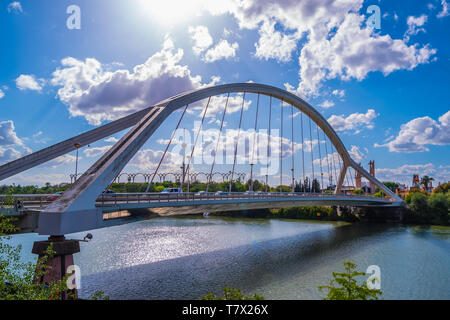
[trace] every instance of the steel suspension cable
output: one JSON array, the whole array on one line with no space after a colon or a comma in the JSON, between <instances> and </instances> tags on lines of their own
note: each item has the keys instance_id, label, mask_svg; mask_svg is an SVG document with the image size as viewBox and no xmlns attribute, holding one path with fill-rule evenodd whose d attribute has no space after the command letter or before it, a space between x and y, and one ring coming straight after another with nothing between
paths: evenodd
<instances>
[{"instance_id":1,"label":"steel suspension cable","mask_svg":"<svg viewBox=\"0 0 450 320\"><path fill-rule=\"evenodd\" d=\"M294 122L293 118L294 118L293 112L294 110L294 106L291 105L291 144L292 162L292 192L295 192L295 166L294 147Z\"/></svg>"},{"instance_id":2,"label":"steel suspension cable","mask_svg":"<svg viewBox=\"0 0 450 320\"><path fill-rule=\"evenodd\" d=\"M332 164L334 168L334 173L336 185L336 187L338 183L337 168L335 164L335 154L333 150L333 145L330 139L330 150L332 153Z\"/></svg>"},{"instance_id":3,"label":"steel suspension cable","mask_svg":"<svg viewBox=\"0 0 450 320\"><path fill-rule=\"evenodd\" d=\"M321 150L320 143L319 128L317 123L316 122L316 127L318 143L319 157L320 168L321 174L321 188L322 190L324 185L323 182L323 169L322 165Z\"/></svg>"},{"instance_id":4,"label":"steel suspension cable","mask_svg":"<svg viewBox=\"0 0 450 320\"><path fill-rule=\"evenodd\" d=\"M328 172L329 186L333 185L332 184L332 172L330 175L330 165L328 152L327 143L327 137L324 131L322 131L324 136L325 147L326 155L327 164Z\"/></svg>"},{"instance_id":5,"label":"steel suspension cable","mask_svg":"<svg viewBox=\"0 0 450 320\"><path fill-rule=\"evenodd\" d=\"M193 156L200 132L201 132L205 117L206 117L207 111L210 103L211 97L209 97L207 103L206 107L203 114L201 123L197 132L197 133L192 150L191 149L191 154L188 160L188 163L186 168L186 172L188 176L188 193L190 190L191 175L190 172L190 164L192 160Z\"/></svg>"},{"instance_id":6,"label":"steel suspension cable","mask_svg":"<svg viewBox=\"0 0 450 320\"><path fill-rule=\"evenodd\" d=\"M209 180L207 185L206 192L208 192L210 183L211 183L213 171L215 165L217 150L218 152L218 148L220 141L221 135L223 128L224 121L228 104L230 93L228 93L224 110L222 117L221 124L217 141L215 148L213 162L211 168L210 174L209 176Z\"/></svg>"},{"instance_id":7,"label":"steel suspension cable","mask_svg":"<svg viewBox=\"0 0 450 320\"><path fill-rule=\"evenodd\" d=\"M314 160L313 151L312 134L311 123L311 119L309 116L309 122L310 140L311 155L312 167L312 180L310 190L311 193L313 193L314 185L315 176L314 175Z\"/></svg>"},{"instance_id":8,"label":"steel suspension cable","mask_svg":"<svg viewBox=\"0 0 450 320\"><path fill-rule=\"evenodd\" d=\"M305 178L305 166L304 149L304 141L303 124L303 112L299 111L301 112L300 117L301 115L301 130L302 148L302 170L303 176L302 175L303 182L302 180L303 188L303 192L306 192Z\"/></svg>"},{"instance_id":9,"label":"steel suspension cable","mask_svg":"<svg viewBox=\"0 0 450 320\"><path fill-rule=\"evenodd\" d=\"M269 160L271 157L271 149L270 145L271 141L271 124L272 106L272 96L270 96L269 116L269 118L268 135L267 154L267 158L266 177L266 194L268 191L268 182L269 164Z\"/></svg>"},{"instance_id":10,"label":"steel suspension cable","mask_svg":"<svg viewBox=\"0 0 450 320\"><path fill-rule=\"evenodd\" d=\"M246 92L244 92L243 96L243 100L241 110L239 126L238 133L236 140L235 146L234 159L233 165L231 178L229 188L229 192L231 193L232 186L234 175L235 168L236 162L237 153L239 138L242 122L243 111L245 103L245 96Z\"/></svg>"},{"instance_id":11,"label":"steel suspension cable","mask_svg":"<svg viewBox=\"0 0 450 320\"><path fill-rule=\"evenodd\" d=\"M175 134L178 129L180 124L189 105L186 105L180 118L175 129L172 134L168 144L159 162L155 172L150 180L145 192L147 193L150 187L153 182L156 175L162 163L169 148L171 144Z\"/></svg>"},{"instance_id":12,"label":"steel suspension cable","mask_svg":"<svg viewBox=\"0 0 450 320\"><path fill-rule=\"evenodd\" d=\"M284 102L282 99L281 108L281 123L280 128L281 126L280 141L279 145L280 147L280 194L282 191L282 177L283 171L282 152L282 148L283 130L283 112Z\"/></svg>"},{"instance_id":13,"label":"steel suspension cable","mask_svg":"<svg viewBox=\"0 0 450 320\"><path fill-rule=\"evenodd\" d=\"M257 129L258 117L259 105L260 95L258 92L257 103L256 113L255 122L254 135L253 139L252 154L251 162L250 185L250 191L253 191L253 171L254 161L254 157L256 146Z\"/></svg>"}]
</instances>

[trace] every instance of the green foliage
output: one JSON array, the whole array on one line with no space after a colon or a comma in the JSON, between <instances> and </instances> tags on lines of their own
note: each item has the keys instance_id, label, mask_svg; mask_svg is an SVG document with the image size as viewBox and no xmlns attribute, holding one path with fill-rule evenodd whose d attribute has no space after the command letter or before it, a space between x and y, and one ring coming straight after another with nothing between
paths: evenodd
<instances>
[{"instance_id":1,"label":"green foliage","mask_svg":"<svg viewBox=\"0 0 450 320\"><path fill-rule=\"evenodd\" d=\"M362 195L366 194L365 193L364 190L360 189L356 189L352 191L353 194Z\"/></svg>"},{"instance_id":2,"label":"green foliage","mask_svg":"<svg viewBox=\"0 0 450 320\"><path fill-rule=\"evenodd\" d=\"M231 287L227 287L222 289L223 293L223 297L220 297L215 295L211 292L202 297L200 297L200 300L264 300L264 297L257 294L255 294L252 296L244 296L240 289L236 289Z\"/></svg>"},{"instance_id":3,"label":"green foliage","mask_svg":"<svg viewBox=\"0 0 450 320\"><path fill-rule=\"evenodd\" d=\"M293 207L289 208L281 208L274 212L275 217L280 218L301 219L320 220L327 219L332 216L333 212L332 208L328 207Z\"/></svg>"},{"instance_id":4,"label":"green foliage","mask_svg":"<svg viewBox=\"0 0 450 320\"><path fill-rule=\"evenodd\" d=\"M448 194L440 193L432 193L430 196L423 192L412 192L405 197L405 201L408 205L408 210L404 220L409 223L427 224L444 225L449 225L450 223L449 213L450 205L450 197Z\"/></svg>"},{"instance_id":5,"label":"green foliage","mask_svg":"<svg viewBox=\"0 0 450 320\"><path fill-rule=\"evenodd\" d=\"M383 190L379 190L373 195L376 197L384 198L386 195L387 194L382 191Z\"/></svg>"},{"instance_id":6,"label":"green foliage","mask_svg":"<svg viewBox=\"0 0 450 320\"><path fill-rule=\"evenodd\" d=\"M393 192L395 192L397 186L398 189L399 185L400 184L393 182L383 182L383 184L387 187Z\"/></svg>"},{"instance_id":7,"label":"green foliage","mask_svg":"<svg viewBox=\"0 0 450 320\"><path fill-rule=\"evenodd\" d=\"M8 243L11 238L10 234L19 230L14 226L15 218L0 216L0 300L57 300L62 299L62 292L70 299L74 299L74 293L67 288L67 280L70 275L68 274L61 280L45 284L35 281L44 276L51 268L46 262L54 256L54 251L51 244L47 249L44 255L34 264L30 262L25 263L21 262L20 255L22 247L19 244L16 248ZM103 298L103 292L96 292L92 298L95 299Z\"/></svg>"},{"instance_id":8,"label":"green foliage","mask_svg":"<svg viewBox=\"0 0 450 320\"><path fill-rule=\"evenodd\" d=\"M356 265L351 262L344 262L345 272L341 273L336 272L332 272L333 278L328 286L320 286L318 287L320 291L328 290L327 295L323 300L378 300L378 295L382 294L382 290L368 288L366 281L360 284L358 284L355 277L367 275L365 273L356 271Z\"/></svg>"},{"instance_id":9,"label":"green foliage","mask_svg":"<svg viewBox=\"0 0 450 320\"><path fill-rule=\"evenodd\" d=\"M448 193L448 192L450 189L450 183L443 183L436 187L433 191L433 193Z\"/></svg>"}]
</instances>

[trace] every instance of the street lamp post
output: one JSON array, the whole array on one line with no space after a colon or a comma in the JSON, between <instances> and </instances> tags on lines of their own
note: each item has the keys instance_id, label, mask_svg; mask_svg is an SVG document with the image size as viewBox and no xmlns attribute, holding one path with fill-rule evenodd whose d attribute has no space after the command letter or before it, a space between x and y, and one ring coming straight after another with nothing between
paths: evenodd
<instances>
[{"instance_id":1,"label":"street lamp post","mask_svg":"<svg viewBox=\"0 0 450 320\"><path fill-rule=\"evenodd\" d=\"M77 174L78 158L78 150L81 146L81 144L77 143L74 144L74 145L76 148L76 160L75 175L75 180L74 180L76 183L77 179Z\"/></svg>"}]
</instances>

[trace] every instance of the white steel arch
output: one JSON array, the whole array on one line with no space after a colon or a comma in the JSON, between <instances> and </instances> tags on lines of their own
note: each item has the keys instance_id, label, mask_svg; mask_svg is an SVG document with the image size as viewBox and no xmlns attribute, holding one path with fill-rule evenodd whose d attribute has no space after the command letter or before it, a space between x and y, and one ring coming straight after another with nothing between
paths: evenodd
<instances>
[{"instance_id":1,"label":"white steel arch","mask_svg":"<svg viewBox=\"0 0 450 320\"><path fill-rule=\"evenodd\" d=\"M90 143L104 138L106 133L110 135L127 127L133 126L131 130L123 137L95 163L59 198L50 204L44 213L40 215L40 221L49 225L58 226L58 230L65 232L62 226L69 213L74 215L68 220L72 221L75 217L88 219L87 211L95 211L94 204L97 197L115 178L166 118L175 111L185 106L210 97L223 94L245 92L265 95L274 97L299 109L318 125L328 137L343 161L343 166L338 179L335 194L340 192L348 168L352 167L396 201L402 201L399 197L383 184L355 162L350 156L342 141L331 126L322 115L304 100L293 94L276 87L257 83L234 83L203 88L180 94L160 102L150 107L81 135L84 139ZM29 160L23 158L0 167L0 179L7 177L54 158L75 149L67 143L61 147L61 143L27 156ZM65 141L72 142L73 138ZM16 163L15 167L10 164ZM79 213L84 213L80 217Z\"/></svg>"}]
</instances>

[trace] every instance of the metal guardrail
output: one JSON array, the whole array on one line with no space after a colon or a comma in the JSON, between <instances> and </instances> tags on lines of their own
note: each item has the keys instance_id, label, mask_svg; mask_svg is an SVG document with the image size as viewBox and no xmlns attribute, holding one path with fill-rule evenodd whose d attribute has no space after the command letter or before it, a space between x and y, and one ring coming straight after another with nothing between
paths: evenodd
<instances>
[{"instance_id":1,"label":"metal guardrail","mask_svg":"<svg viewBox=\"0 0 450 320\"><path fill-rule=\"evenodd\" d=\"M97 200L96 204L103 206L112 206L123 203L143 203L166 202L180 202L214 200L256 199L287 199L289 200L307 198L311 198L311 197L320 199L325 198L341 198L363 200L377 200L392 201L387 199L372 196L368 196L341 194L311 193L281 193L277 192L271 193L259 193L237 192L218 194L213 192L207 193L129 193L107 194L102 194Z\"/></svg>"},{"instance_id":2,"label":"metal guardrail","mask_svg":"<svg viewBox=\"0 0 450 320\"><path fill-rule=\"evenodd\" d=\"M263 192L234 192L230 193L226 192L219 194L213 192L203 193L127 193L101 194L96 201L96 205L104 206L115 205L123 203L143 203L166 202L179 202L213 200L257 199L278 199L282 198L291 199L314 198L340 198L364 200L378 200L393 201L389 199L370 196L339 194L317 193L295 193L289 192L285 193L275 192L271 192L267 193ZM0 195L0 208L15 208L17 205L18 200L23 208L36 208L43 209L53 201L47 198L55 195L50 194L34 194L30 195Z\"/></svg>"}]
</instances>

